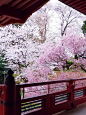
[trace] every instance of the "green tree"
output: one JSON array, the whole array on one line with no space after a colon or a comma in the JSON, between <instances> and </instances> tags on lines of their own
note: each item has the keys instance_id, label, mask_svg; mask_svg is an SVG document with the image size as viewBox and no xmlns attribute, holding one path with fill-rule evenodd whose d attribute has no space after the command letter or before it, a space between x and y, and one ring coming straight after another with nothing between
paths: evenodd
<instances>
[{"instance_id":1,"label":"green tree","mask_svg":"<svg viewBox=\"0 0 86 115\"><path fill-rule=\"evenodd\" d=\"M5 55L2 53L0 53L0 84L2 84L4 80L4 76L6 76L7 71L9 68L8 69L7 65L8 67L7 62L5 58Z\"/></svg>"},{"instance_id":2,"label":"green tree","mask_svg":"<svg viewBox=\"0 0 86 115\"><path fill-rule=\"evenodd\" d=\"M82 30L85 36L86 30L86 21L84 21L84 23L81 29L82 29Z\"/></svg>"}]
</instances>

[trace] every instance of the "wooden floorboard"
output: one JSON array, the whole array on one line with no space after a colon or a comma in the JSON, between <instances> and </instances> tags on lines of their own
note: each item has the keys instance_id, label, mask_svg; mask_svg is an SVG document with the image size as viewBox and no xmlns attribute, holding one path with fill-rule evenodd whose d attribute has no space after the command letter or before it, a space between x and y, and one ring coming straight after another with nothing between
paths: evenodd
<instances>
[{"instance_id":1,"label":"wooden floorboard","mask_svg":"<svg viewBox=\"0 0 86 115\"><path fill-rule=\"evenodd\" d=\"M70 110L62 111L58 113L52 115L86 115L86 103L85 103L83 104L82 104L78 106L74 109Z\"/></svg>"}]
</instances>

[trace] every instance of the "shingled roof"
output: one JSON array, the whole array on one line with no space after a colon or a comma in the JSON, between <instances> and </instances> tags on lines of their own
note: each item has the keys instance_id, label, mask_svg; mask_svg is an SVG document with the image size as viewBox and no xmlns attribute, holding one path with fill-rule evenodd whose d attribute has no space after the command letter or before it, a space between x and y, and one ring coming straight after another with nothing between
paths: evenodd
<instances>
[{"instance_id":1,"label":"shingled roof","mask_svg":"<svg viewBox=\"0 0 86 115\"><path fill-rule=\"evenodd\" d=\"M24 23L29 16L38 9L42 6L47 2L50 0L0 0L0 26L4 26L8 24L15 23ZM62 2L68 5L81 12L84 14L86 14L86 0L59 0Z\"/></svg>"}]
</instances>

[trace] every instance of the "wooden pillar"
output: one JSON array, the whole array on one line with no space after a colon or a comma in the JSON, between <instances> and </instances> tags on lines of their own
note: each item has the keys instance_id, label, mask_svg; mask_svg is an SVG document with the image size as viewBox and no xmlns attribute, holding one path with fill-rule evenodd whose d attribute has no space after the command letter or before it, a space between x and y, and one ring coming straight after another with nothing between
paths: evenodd
<instances>
[{"instance_id":1,"label":"wooden pillar","mask_svg":"<svg viewBox=\"0 0 86 115\"><path fill-rule=\"evenodd\" d=\"M3 100L4 94L3 90L4 92L4 85L0 85L0 115L3 115L3 106L2 102Z\"/></svg>"},{"instance_id":2,"label":"wooden pillar","mask_svg":"<svg viewBox=\"0 0 86 115\"><path fill-rule=\"evenodd\" d=\"M71 109L76 107L76 106L74 102L74 94L75 96L74 90L75 84L73 80L71 79L69 82L68 86L67 84L67 90L71 92L67 94L67 97L68 99L71 103Z\"/></svg>"},{"instance_id":3,"label":"wooden pillar","mask_svg":"<svg viewBox=\"0 0 86 115\"><path fill-rule=\"evenodd\" d=\"M86 96L86 89L83 89L83 96Z\"/></svg>"},{"instance_id":4,"label":"wooden pillar","mask_svg":"<svg viewBox=\"0 0 86 115\"><path fill-rule=\"evenodd\" d=\"M16 87L14 79L15 78L11 75L13 75L13 71L10 69L9 71L8 69L8 74L6 78L6 80L4 86L3 93L4 91L4 96L2 101L3 107L3 115L16 115Z\"/></svg>"},{"instance_id":5,"label":"wooden pillar","mask_svg":"<svg viewBox=\"0 0 86 115\"><path fill-rule=\"evenodd\" d=\"M21 97L20 92L20 88L16 86L16 103L17 101L16 106L16 115L21 115Z\"/></svg>"}]
</instances>

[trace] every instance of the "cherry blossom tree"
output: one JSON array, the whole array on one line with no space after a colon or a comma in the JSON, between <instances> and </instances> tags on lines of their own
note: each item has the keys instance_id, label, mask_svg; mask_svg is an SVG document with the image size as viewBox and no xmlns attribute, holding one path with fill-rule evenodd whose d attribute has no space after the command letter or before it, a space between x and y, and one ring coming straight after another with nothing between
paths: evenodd
<instances>
[{"instance_id":1,"label":"cherry blossom tree","mask_svg":"<svg viewBox=\"0 0 86 115\"><path fill-rule=\"evenodd\" d=\"M80 32L81 32L81 28L83 23L83 19L84 21L86 17L82 14L79 12L64 4L58 1L54 4L54 11L57 21L56 21L58 28L57 28L61 36L65 35L66 33L69 29L74 28L75 30L76 32L76 30Z\"/></svg>"},{"instance_id":2,"label":"cherry blossom tree","mask_svg":"<svg viewBox=\"0 0 86 115\"><path fill-rule=\"evenodd\" d=\"M22 30L26 28L23 26L20 28L18 28L14 26L14 28L11 24L10 26L7 26L1 29L0 34L1 32L0 36L1 46L2 51L6 54L5 57L8 61L10 67L14 70L18 70L19 74L21 73L22 67L26 67L25 68L28 66L32 66L30 65L33 64L37 57L39 52L39 45L35 43L34 44L32 39L30 39L29 34L29 30L25 29L27 30L23 30L25 31Z\"/></svg>"},{"instance_id":3,"label":"cherry blossom tree","mask_svg":"<svg viewBox=\"0 0 86 115\"><path fill-rule=\"evenodd\" d=\"M74 32L75 33L70 33L63 38L62 40L62 44L65 48L68 53L69 56L71 53L74 58L72 61L75 63L69 67L71 68L81 69L84 70L86 73L86 63L85 65L86 57L85 59L86 55L86 37L83 36L85 35L79 34L78 35Z\"/></svg>"},{"instance_id":4,"label":"cherry blossom tree","mask_svg":"<svg viewBox=\"0 0 86 115\"><path fill-rule=\"evenodd\" d=\"M73 33L69 32L66 36L64 36L62 40L62 44L65 48L67 51L67 53L68 51L70 55L70 53L75 56L75 59L78 59L78 57L81 57L85 55L86 51L86 41L85 43L86 39L82 34L78 34L74 32Z\"/></svg>"},{"instance_id":5,"label":"cherry blossom tree","mask_svg":"<svg viewBox=\"0 0 86 115\"><path fill-rule=\"evenodd\" d=\"M39 64L40 64L47 67L58 67L58 69L61 69L64 64L65 66L65 63L67 59L67 55L66 55L64 47L60 44L59 45L52 43L50 45L50 43L46 45L42 51L41 55L40 55L38 60Z\"/></svg>"},{"instance_id":6,"label":"cherry blossom tree","mask_svg":"<svg viewBox=\"0 0 86 115\"><path fill-rule=\"evenodd\" d=\"M30 33L32 40L33 38L35 42L44 43L49 36L48 36L50 32L51 34L50 26L51 20L49 19L53 16L51 14L52 10L51 7L51 3L49 2L41 8L36 12L31 15L29 19L28 17L27 24L28 22L28 26L30 29Z\"/></svg>"}]
</instances>

